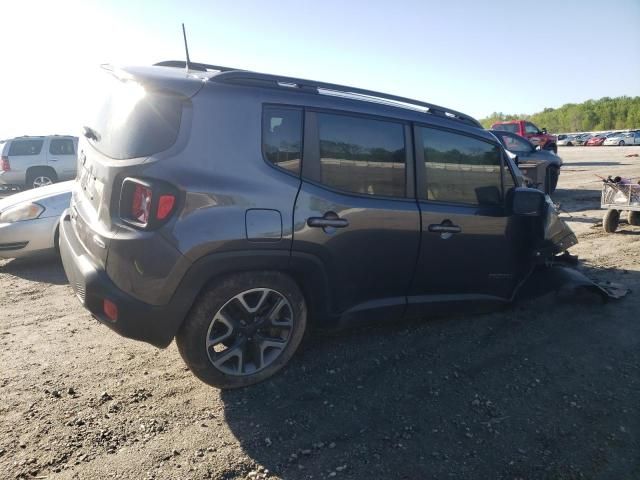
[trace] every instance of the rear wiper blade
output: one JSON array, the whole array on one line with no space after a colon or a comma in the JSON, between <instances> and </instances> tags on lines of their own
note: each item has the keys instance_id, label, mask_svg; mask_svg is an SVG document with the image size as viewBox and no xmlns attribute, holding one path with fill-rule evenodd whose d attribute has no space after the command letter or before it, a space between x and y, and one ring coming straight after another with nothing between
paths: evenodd
<instances>
[{"instance_id":1,"label":"rear wiper blade","mask_svg":"<svg viewBox=\"0 0 640 480\"><path fill-rule=\"evenodd\" d=\"M86 138L91 139L92 139L96 142L100 140L100 136L97 131L92 128L88 126L83 126L83 134Z\"/></svg>"}]
</instances>

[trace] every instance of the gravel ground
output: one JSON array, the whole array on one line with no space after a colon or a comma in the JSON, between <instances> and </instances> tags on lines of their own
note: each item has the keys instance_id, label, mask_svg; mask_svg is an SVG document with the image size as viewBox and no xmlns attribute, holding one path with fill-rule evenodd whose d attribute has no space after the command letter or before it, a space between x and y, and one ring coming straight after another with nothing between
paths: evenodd
<instances>
[{"instance_id":1,"label":"gravel ground","mask_svg":"<svg viewBox=\"0 0 640 480\"><path fill-rule=\"evenodd\" d=\"M581 269L594 279L620 282L633 290L625 299L601 305L589 298L569 303L529 303L491 314L371 327L336 335L312 337L290 366L274 379L242 391L222 392L200 383L185 369L174 344L164 351L120 337L93 321L74 298L58 261L0 261L0 470L2 478L145 478L430 479L638 479L640 475L640 228L622 225L618 234L605 235L599 225L603 213L599 208L600 181L594 174L640 176L640 158L624 156L640 153L640 148L569 147L559 150L565 161L556 198L581 242L571 251L581 257Z\"/></svg>"}]
</instances>

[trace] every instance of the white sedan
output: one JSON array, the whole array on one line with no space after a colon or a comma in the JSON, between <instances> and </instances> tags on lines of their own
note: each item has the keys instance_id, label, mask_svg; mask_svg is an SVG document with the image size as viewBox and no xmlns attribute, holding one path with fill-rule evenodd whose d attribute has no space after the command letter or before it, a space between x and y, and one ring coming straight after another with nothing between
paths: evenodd
<instances>
[{"instance_id":1,"label":"white sedan","mask_svg":"<svg viewBox=\"0 0 640 480\"><path fill-rule=\"evenodd\" d=\"M604 145L616 145L620 146L631 145L640 145L640 131L636 131L634 132L629 132L617 134L612 136L605 139Z\"/></svg>"},{"instance_id":2,"label":"white sedan","mask_svg":"<svg viewBox=\"0 0 640 480\"><path fill-rule=\"evenodd\" d=\"M62 213L69 206L73 181L67 181L11 195L0 200L0 258L15 258L55 252L57 247L57 239L59 220Z\"/></svg>"}]
</instances>

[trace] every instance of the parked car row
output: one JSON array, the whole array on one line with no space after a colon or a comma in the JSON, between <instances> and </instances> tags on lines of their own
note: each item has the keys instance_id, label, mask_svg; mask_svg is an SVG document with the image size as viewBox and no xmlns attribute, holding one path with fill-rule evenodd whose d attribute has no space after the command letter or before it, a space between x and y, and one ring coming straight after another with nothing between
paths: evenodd
<instances>
[{"instance_id":1,"label":"parked car row","mask_svg":"<svg viewBox=\"0 0 640 480\"><path fill-rule=\"evenodd\" d=\"M558 145L563 146L600 146L604 145L611 146L640 145L640 129L635 131L591 133L573 134L562 134L558 135Z\"/></svg>"}]
</instances>

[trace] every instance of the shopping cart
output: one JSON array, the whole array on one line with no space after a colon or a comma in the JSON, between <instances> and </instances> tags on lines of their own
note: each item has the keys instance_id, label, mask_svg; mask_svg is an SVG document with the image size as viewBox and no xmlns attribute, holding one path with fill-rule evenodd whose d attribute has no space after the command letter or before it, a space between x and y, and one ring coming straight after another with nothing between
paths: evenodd
<instances>
[{"instance_id":1,"label":"shopping cart","mask_svg":"<svg viewBox=\"0 0 640 480\"><path fill-rule=\"evenodd\" d=\"M628 223L636 226L640 225L640 184L617 181L608 179L603 182L601 201L601 208L606 208L607 210L603 219L603 227L606 233L611 233L615 232L618 226L621 212L625 211L628 212Z\"/></svg>"}]
</instances>

